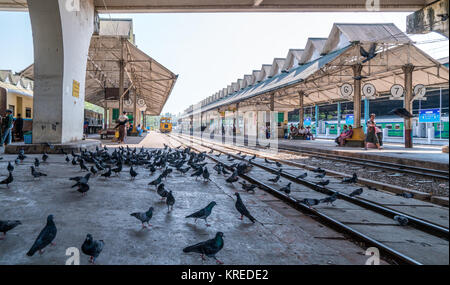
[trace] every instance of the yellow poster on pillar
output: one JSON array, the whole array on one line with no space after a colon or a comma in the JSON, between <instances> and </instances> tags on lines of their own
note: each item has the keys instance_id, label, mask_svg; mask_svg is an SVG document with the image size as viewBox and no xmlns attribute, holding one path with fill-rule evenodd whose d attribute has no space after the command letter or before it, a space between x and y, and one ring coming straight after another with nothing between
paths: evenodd
<instances>
[{"instance_id":1,"label":"yellow poster on pillar","mask_svg":"<svg viewBox=\"0 0 450 285\"><path fill-rule=\"evenodd\" d=\"M79 98L80 83L78 81L74 80L73 81L73 85L72 92L73 90L72 96L78 98Z\"/></svg>"}]
</instances>

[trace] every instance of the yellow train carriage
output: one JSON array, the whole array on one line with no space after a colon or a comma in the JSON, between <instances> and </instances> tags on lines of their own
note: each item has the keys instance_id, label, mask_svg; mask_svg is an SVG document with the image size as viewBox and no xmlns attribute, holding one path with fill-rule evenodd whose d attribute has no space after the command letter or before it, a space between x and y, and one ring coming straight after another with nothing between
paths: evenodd
<instances>
[{"instance_id":1,"label":"yellow train carriage","mask_svg":"<svg viewBox=\"0 0 450 285\"><path fill-rule=\"evenodd\" d=\"M172 130L172 122L170 117L161 117L160 122L160 132L163 133L170 133Z\"/></svg>"}]
</instances>

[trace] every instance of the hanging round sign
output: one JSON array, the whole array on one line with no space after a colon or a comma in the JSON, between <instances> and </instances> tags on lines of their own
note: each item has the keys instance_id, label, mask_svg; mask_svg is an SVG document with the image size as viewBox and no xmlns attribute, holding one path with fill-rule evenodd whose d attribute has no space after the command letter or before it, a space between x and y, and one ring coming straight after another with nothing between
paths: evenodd
<instances>
[{"instance_id":1,"label":"hanging round sign","mask_svg":"<svg viewBox=\"0 0 450 285\"><path fill-rule=\"evenodd\" d=\"M404 87L402 85L398 84L394 84L391 88L390 91L391 95L395 98L401 98L403 96L404 92Z\"/></svg>"},{"instance_id":2,"label":"hanging round sign","mask_svg":"<svg viewBox=\"0 0 450 285\"><path fill-rule=\"evenodd\" d=\"M420 97L424 97L426 93L426 87L422 84L417 84L414 88L414 92L415 96Z\"/></svg>"},{"instance_id":3,"label":"hanging round sign","mask_svg":"<svg viewBox=\"0 0 450 285\"><path fill-rule=\"evenodd\" d=\"M353 88L351 84L347 83L343 84L340 88L341 95L344 97L350 97L353 93Z\"/></svg>"},{"instance_id":4,"label":"hanging round sign","mask_svg":"<svg viewBox=\"0 0 450 285\"><path fill-rule=\"evenodd\" d=\"M370 83L366 83L362 88L362 92L365 97L369 97L371 98L375 96L376 90L375 86L374 85Z\"/></svg>"}]
</instances>

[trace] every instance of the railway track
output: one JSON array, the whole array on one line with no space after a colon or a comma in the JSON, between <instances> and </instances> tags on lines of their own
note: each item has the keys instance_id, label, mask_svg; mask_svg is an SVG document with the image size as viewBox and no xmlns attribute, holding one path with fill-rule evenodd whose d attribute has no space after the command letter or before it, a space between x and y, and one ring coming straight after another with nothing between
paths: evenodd
<instances>
[{"instance_id":1,"label":"railway track","mask_svg":"<svg viewBox=\"0 0 450 285\"><path fill-rule=\"evenodd\" d=\"M262 189L272 194L301 212L317 217L323 223L339 231L347 234L353 239L363 243L368 246L377 247L384 256L398 264L427 264L418 258L422 254L417 254L417 249L410 249L416 252L414 257L408 256L404 250L398 250L394 247L382 242L383 238L377 238L371 237L370 230L371 224L376 225L380 217L391 220L394 215L401 215L407 217L410 222L407 231L413 238L425 234L434 242L447 249L447 256L443 258L448 260L448 228L414 216L388 208L378 203L364 199L351 197L345 193L338 192L339 201L345 201L346 205L342 206L345 208L348 203L360 211L362 211L368 216L373 216L372 222L368 220L366 229L357 229L349 223L342 220L343 219L329 211L327 212L324 208L318 209L309 207L301 202L298 196L293 193L289 195L261 181L261 179L253 177L244 173L241 177L246 180L257 185ZM323 198L336 192L336 191L316 184L309 181L298 179L291 173L283 171L282 176L287 179L307 188L309 191L327 195L322 197ZM210 150L229 155L235 159L247 160L223 150L196 142L191 137L189 146L197 151L202 152L201 148ZM255 166L265 172L272 173L277 173L279 170L254 162L250 162ZM176 138L172 135L169 135L171 139L187 146L186 142L187 138L180 137ZM208 155L208 158L214 161L223 163L226 167L230 168L230 165L219 158ZM197 145L200 147L193 147L192 143ZM404 231L404 227L398 228Z\"/></svg>"}]
</instances>

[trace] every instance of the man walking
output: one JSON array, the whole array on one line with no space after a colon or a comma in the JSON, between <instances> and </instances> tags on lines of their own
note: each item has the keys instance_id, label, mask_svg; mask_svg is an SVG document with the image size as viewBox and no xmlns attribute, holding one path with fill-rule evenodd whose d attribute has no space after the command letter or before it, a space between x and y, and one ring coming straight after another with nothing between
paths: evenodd
<instances>
[{"instance_id":1,"label":"man walking","mask_svg":"<svg viewBox=\"0 0 450 285\"><path fill-rule=\"evenodd\" d=\"M23 117L22 119L20 112L17 116L17 118L15 124L15 129L17 136L18 134L19 140L23 140L23 122L24 124Z\"/></svg>"},{"instance_id":2,"label":"man walking","mask_svg":"<svg viewBox=\"0 0 450 285\"><path fill-rule=\"evenodd\" d=\"M1 142L1 146L3 146L5 144L11 144L12 138L12 131L14 124L14 120L12 115L12 111L9 109L7 110L6 111L6 115L4 119L5 121L5 127Z\"/></svg>"}]
</instances>

